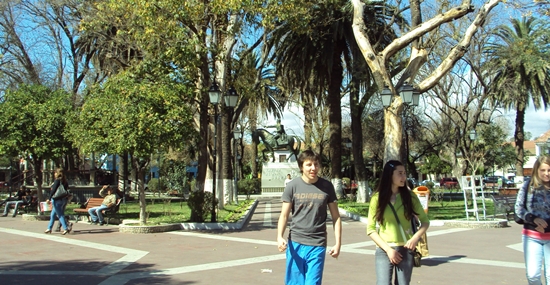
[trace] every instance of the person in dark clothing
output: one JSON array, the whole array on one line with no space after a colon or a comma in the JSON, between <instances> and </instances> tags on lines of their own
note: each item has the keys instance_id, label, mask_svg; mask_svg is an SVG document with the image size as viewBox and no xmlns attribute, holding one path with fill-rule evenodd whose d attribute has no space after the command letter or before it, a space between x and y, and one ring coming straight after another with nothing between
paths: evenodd
<instances>
[{"instance_id":1,"label":"person in dark clothing","mask_svg":"<svg viewBox=\"0 0 550 285\"><path fill-rule=\"evenodd\" d=\"M25 205L29 204L32 200L32 196L30 194L30 189L29 191L25 191L25 187L21 186L17 193L15 197L13 197L11 201L9 201L5 202L5 208L2 216L5 217L8 215L8 212L11 205L14 205L14 211L12 217L16 217L18 209L21 205Z\"/></svg>"}]
</instances>

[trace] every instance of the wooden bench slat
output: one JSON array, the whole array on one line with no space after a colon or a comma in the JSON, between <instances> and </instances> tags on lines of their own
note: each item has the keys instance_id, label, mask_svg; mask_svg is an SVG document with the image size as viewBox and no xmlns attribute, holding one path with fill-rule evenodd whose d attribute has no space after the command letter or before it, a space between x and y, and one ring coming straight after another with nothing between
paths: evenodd
<instances>
[{"instance_id":1,"label":"wooden bench slat","mask_svg":"<svg viewBox=\"0 0 550 285\"><path fill-rule=\"evenodd\" d=\"M496 195L491 195L492 200L493 199L495 206L494 213L494 217L496 217L496 211L499 206L504 208L505 214L507 219L510 220L511 215L513 218L513 215L515 211L515 204L517 199L517 195L502 195L494 196Z\"/></svg>"},{"instance_id":2,"label":"wooden bench slat","mask_svg":"<svg viewBox=\"0 0 550 285\"><path fill-rule=\"evenodd\" d=\"M72 210L79 216L79 217L84 215L89 216L89 214L88 210L94 207L96 207L101 206L104 199L105 198L89 198L87 202L85 203L86 207L87 208L80 208ZM109 218L110 218L118 213L120 203L122 199L117 199L115 205L109 208L102 211L104 215L105 215ZM108 224L108 219L107 222Z\"/></svg>"}]
</instances>

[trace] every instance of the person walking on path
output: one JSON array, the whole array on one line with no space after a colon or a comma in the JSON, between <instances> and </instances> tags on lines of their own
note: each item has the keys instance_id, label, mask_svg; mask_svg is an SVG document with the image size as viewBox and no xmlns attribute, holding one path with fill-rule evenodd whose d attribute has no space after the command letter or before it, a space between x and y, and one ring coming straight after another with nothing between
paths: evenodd
<instances>
[{"instance_id":1,"label":"person walking on path","mask_svg":"<svg viewBox=\"0 0 550 285\"><path fill-rule=\"evenodd\" d=\"M72 193L69 193L69 194L65 200L65 204L63 206L63 211L65 211L67 204L71 201L73 197ZM56 227L54 231L56 232L60 232L61 230L62 225L61 222L58 222ZM67 225L69 229L69 231L72 231L73 222L68 222Z\"/></svg>"},{"instance_id":2,"label":"person walking on path","mask_svg":"<svg viewBox=\"0 0 550 285\"><path fill-rule=\"evenodd\" d=\"M332 218L335 238L335 244L328 252L334 259L339 256L341 244L341 219L338 211L337 198L334 187L331 182L319 177L321 157L311 150L306 150L298 156L298 165L302 176L293 180L286 185L282 198L283 203L277 227L277 238L278 248L280 252L286 251L286 264L285 285L317 285L322 283L322 279L327 245L327 237L326 224L328 207ZM292 218L287 242L284 236L289 216L292 211Z\"/></svg>"},{"instance_id":3,"label":"person walking on path","mask_svg":"<svg viewBox=\"0 0 550 285\"><path fill-rule=\"evenodd\" d=\"M376 285L387 285L392 284L392 278L395 274L396 280L395 284L404 285L410 284L413 267L414 251L420 239L429 227L429 220L418 198L407 186L407 177L405 169L402 163L396 160L390 160L385 164L379 184L370 202L367 220L367 235L376 243L375 260ZM412 232L411 220L415 215L420 219L421 226L416 233ZM379 230L375 229L378 222Z\"/></svg>"},{"instance_id":4,"label":"person walking on path","mask_svg":"<svg viewBox=\"0 0 550 285\"><path fill-rule=\"evenodd\" d=\"M550 229L549 225L550 221L550 155L543 155L538 157L533 167L533 174L532 178L525 181L522 187L518 192L515 207L515 212L518 217L524 220L522 235L527 281L529 285L538 285L543 284L541 281L541 269L544 262L545 284L549 284L550 280Z\"/></svg>"},{"instance_id":5,"label":"person walking on path","mask_svg":"<svg viewBox=\"0 0 550 285\"><path fill-rule=\"evenodd\" d=\"M91 224L97 224L99 221L99 225L104 225L104 220L103 216L102 211L111 207L116 204L117 194L113 193L113 189L109 185L105 185L99 190L99 195L105 198L100 206L94 207L89 209L88 212L91 218Z\"/></svg>"},{"instance_id":6,"label":"person walking on path","mask_svg":"<svg viewBox=\"0 0 550 285\"><path fill-rule=\"evenodd\" d=\"M69 228L65 219L64 208L67 201L67 195L57 198L53 198L59 189L61 184L68 192L69 185L67 180L62 169L57 169L55 173L55 180L51 188L50 195L50 199L46 202L51 203L52 207L49 224L47 229L44 233L51 233L53 225L55 221L56 215L59 220L64 230L62 233L64 236L72 230Z\"/></svg>"}]
</instances>

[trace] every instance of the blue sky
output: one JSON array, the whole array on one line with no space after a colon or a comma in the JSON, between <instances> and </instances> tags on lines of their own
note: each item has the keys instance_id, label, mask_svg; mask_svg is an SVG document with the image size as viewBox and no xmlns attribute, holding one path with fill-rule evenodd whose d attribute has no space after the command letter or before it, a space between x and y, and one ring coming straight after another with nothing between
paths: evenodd
<instances>
[{"instance_id":1,"label":"blue sky","mask_svg":"<svg viewBox=\"0 0 550 285\"><path fill-rule=\"evenodd\" d=\"M546 110L542 109L542 110L535 111L532 106L527 109L525 120L525 124L524 128L526 132L531 132L531 140L536 138L540 136L547 131L550 130L550 109ZM514 130L514 124L516 112L514 111L509 111L504 113L509 122L511 131L510 136L513 136Z\"/></svg>"}]
</instances>

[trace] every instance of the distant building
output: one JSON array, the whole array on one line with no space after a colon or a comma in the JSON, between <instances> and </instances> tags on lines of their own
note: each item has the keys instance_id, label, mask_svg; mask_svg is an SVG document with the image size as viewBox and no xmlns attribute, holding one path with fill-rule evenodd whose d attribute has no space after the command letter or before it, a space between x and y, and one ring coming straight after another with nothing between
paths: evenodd
<instances>
[{"instance_id":1,"label":"distant building","mask_svg":"<svg viewBox=\"0 0 550 285\"><path fill-rule=\"evenodd\" d=\"M547 143L550 136L550 130L549 130L543 134L535 140L528 141L524 141L524 151L529 153L532 155L526 155L524 158L523 176L532 176L532 170L535 162L538 156L542 154L547 153L548 149ZM514 179L515 174L515 169L505 169L501 171L505 177ZM522 178L521 180L515 179L515 183L522 182ZM515 148L515 141L511 143Z\"/></svg>"}]
</instances>

